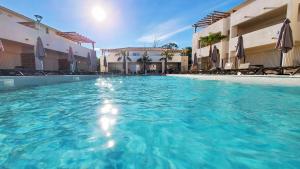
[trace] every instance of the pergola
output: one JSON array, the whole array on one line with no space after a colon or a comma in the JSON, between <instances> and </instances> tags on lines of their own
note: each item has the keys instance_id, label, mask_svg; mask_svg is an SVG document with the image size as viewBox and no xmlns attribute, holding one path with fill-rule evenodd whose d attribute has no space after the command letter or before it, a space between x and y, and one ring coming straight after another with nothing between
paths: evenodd
<instances>
[{"instance_id":1,"label":"pergola","mask_svg":"<svg viewBox=\"0 0 300 169\"><path fill-rule=\"evenodd\" d=\"M75 32L57 32L56 34L72 41L76 42L80 44L85 43L91 43L93 47L94 50L94 47L95 41L92 40L86 37Z\"/></svg>"},{"instance_id":2,"label":"pergola","mask_svg":"<svg viewBox=\"0 0 300 169\"><path fill-rule=\"evenodd\" d=\"M203 18L193 25L194 29L195 27L195 32L196 32L198 27L200 28L204 28L224 18L226 18L230 16L230 13L226 12L215 11L211 13L210 14Z\"/></svg>"}]
</instances>

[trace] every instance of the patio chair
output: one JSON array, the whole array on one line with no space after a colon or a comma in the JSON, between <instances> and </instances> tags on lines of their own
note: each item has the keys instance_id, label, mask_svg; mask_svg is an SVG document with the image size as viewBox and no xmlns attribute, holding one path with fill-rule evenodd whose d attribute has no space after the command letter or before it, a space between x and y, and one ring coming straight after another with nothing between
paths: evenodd
<instances>
[{"instance_id":1,"label":"patio chair","mask_svg":"<svg viewBox=\"0 0 300 169\"><path fill-rule=\"evenodd\" d=\"M263 66L264 65L252 65L249 63L243 63L239 65L238 72L242 73L240 74L249 75L253 75L262 74Z\"/></svg>"},{"instance_id":2,"label":"patio chair","mask_svg":"<svg viewBox=\"0 0 300 169\"><path fill-rule=\"evenodd\" d=\"M222 74L236 74L236 69L233 69L233 63L232 62L228 62L228 64L227 62L222 70L221 69L219 73Z\"/></svg>"}]
</instances>

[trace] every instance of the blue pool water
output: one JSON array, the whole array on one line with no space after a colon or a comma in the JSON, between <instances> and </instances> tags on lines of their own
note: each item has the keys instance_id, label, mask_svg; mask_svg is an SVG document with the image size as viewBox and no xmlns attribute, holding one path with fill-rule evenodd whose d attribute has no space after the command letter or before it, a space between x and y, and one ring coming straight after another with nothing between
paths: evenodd
<instances>
[{"instance_id":1,"label":"blue pool water","mask_svg":"<svg viewBox=\"0 0 300 169\"><path fill-rule=\"evenodd\" d=\"M81 82L44 86L0 93L0 168L85 168L118 169L196 169L204 168L211 169L219 168L226 169L232 168L241 169L295 169L300 168L300 88L292 88L236 84L210 81L203 81L174 77L114 77Z\"/></svg>"}]
</instances>

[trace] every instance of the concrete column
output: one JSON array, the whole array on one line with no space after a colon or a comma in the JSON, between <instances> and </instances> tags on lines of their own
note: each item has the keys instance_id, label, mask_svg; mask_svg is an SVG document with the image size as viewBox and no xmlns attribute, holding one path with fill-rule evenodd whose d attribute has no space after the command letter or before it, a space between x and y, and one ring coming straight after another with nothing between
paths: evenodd
<instances>
[{"instance_id":1,"label":"concrete column","mask_svg":"<svg viewBox=\"0 0 300 169\"><path fill-rule=\"evenodd\" d=\"M162 63L162 73L165 73L165 65L164 61L160 62Z\"/></svg>"},{"instance_id":2,"label":"concrete column","mask_svg":"<svg viewBox=\"0 0 300 169\"><path fill-rule=\"evenodd\" d=\"M188 56L182 56L181 59L181 72L187 72L188 70Z\"/></svg>"}]
</instances>

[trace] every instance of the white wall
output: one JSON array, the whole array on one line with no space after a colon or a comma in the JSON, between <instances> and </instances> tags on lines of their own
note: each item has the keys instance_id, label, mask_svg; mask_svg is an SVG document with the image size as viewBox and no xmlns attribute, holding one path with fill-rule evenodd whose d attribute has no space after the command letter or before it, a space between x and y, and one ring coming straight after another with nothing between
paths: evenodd
<instances>
[{"instance_id":1,"label":"white wall","mask_svg":"<svg viewBox=\"0 0 300 169\"><path fill-rule=\"evenodd\" d=\"M157 51L148 51L148 54L149 56L152 60L152 62L160 62L161 57L162 59L161 52ZM110 62L123 62L123 59L120 59L122 60L118 61L118 59L120 56L115 55L119 52L112 52L108 54L107 54L106 58L108 63ZM130 51L129 54L130 59L131 57L132 62L136 62L137 59L141 58L144 52L144 51L140 50L142 51ZM169 62L181 62L181 57L180 53L176 53L173 57ZM139 56L133 56L133 53L139 53ZM101 60L103 60L103 56L101 56Z\"/></svg>"},{"instance_id":2,"label":"white wall","mask_svg":"<svg viewBox=\"0 0 300 169\"><path fill-rule=\"evenodd\" d=\"M52 33L48 34L43 30L38 31L37 29L31 28L20 24L15 21L20 21L15 17L11 17L7 15L4 13L0 13L0 26L1 24L0 38L1 38L22 43L35 46L34 45L36 44L36 40L39 35L41 37L45 48L61 52L68 53L68 50L70 46L73 48L74 54L83 57L87 57L88 52L92 51L91 50L87 48L83 47L79 45L74 42L57 35Z\"/></svg>"},{"instance_id":3,"label":"white wall","mask_svg":"<svg viewBox=\"0 0 300 169\"><path fill-rule=\"evenodd\" d=\"M255 1L245 6L237 11L231 15L231 26L234 26L249 20L254 17L264 14L275 8L277 8L286 5L290 0L255 0Z\"/></svg>"}]
</instances>

